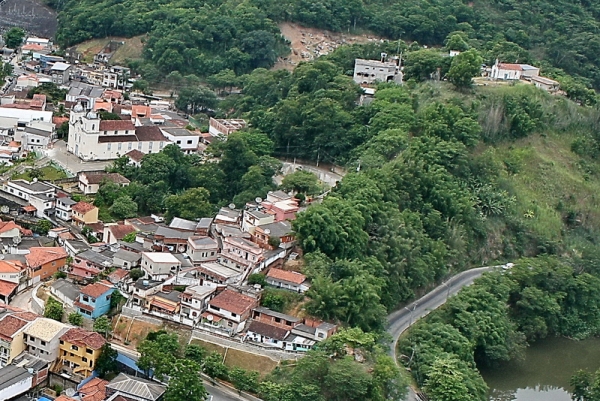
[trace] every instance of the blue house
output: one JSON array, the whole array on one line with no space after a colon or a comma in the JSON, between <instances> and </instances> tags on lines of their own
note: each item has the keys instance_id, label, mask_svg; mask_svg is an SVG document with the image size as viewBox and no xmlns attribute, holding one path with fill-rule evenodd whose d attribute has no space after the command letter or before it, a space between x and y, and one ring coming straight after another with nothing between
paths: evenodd
<instances>
[{"instance_id":1,"label":"blue house","mask_svg":"<svg viewBox=\"0 0 600 401\"><path fill-rule=\"evenodd\" d=\"M80 294L74 303L77 312L85 317L94 319L108 313L110 309L110 305L111 295L116 289L113 284L107 281L102 281L85 286L81 289Z\"/></svg>"}]
</instances>

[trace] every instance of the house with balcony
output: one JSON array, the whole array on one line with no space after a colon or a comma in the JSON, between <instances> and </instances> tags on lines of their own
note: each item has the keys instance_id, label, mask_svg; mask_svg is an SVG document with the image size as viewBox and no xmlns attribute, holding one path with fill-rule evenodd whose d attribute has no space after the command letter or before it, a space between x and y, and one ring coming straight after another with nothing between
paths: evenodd
<instances>
[{"instance_id":1,"label":"house with balcony","mask_svg":"<svg viewBox=\"0 0 600 401\"><path fill-rule=\"evenodd\" d=\"M152 295L162 290L164 282L162 281L157 281L141 278L136 281L134 285L130 287L129 291L132 296L132 304L140 308L146 308L146 300Z\"/></svg>"},{"instance_id":2,"label":"house with balcony","mask_svg":"<svg viewBox=\"0 0 600 401\"><path fill-rule=\"evenodd\" d=\"M146 308L149 313L169 318L179 317L180 307L180 299L181 293L177 291L167 291L163 290L149 296L146 300Z\"/></svg>"},{"instance_id":3,"label":"house with balcony","mask_svg":"<svg viewBox=\"0 0 600 401\"><path fill-rule=\"evenodd\" d=\"M200 139L200 134L189 130L184 128L161 128L162 133L173 143L177 145L181 149L183 153L190 154L197 153Z\"/></svg>"},{"instance_id":4,"label":"house with balcony","mask_svg":"<svg viewBox=\"0 0 600 401\"><path fill-rule=\"evenodd\" d=\"M25 345L23 333L39 316L33 313L13 308L2 307L0 310L0 368L8 365L19 355L25 350Z\"/></svg>"},{"instance_id":5,"label":"house with balcony","mask_svg":"<svg viewBox=\"0 0 600 401\"><path fill-rule=\"evenodd\" d=\"M205 262L214 261L217 259L218 249L218 245L217 241L210 237L192 236L187 239L187 254L192 263L197 264Z\"/></svg>"},{"instance_id":6,"label":"house with balcony","mask_svg":"<svg viewBox=\"0 0 600 401\"><path fill-rule=\"evenodd\" d=\"M230 289L225 289L208 302L208 308L202 315L202 324L222 330L232 335L238 333L244 329L247 320L250 316L252 310L258 306L258 299L252 297L235 291Z\"/></svg>"},{"instance_id":7,"label":"house with balcony","mask_svg":"<svg viewBox=\"0 0 600 401\"><path fill-rule=\"evenodd\" d=\"M115 287L109 281L101 281L82 287L80 295L74 304L77 312L87 318L95 319L107 313L110 309L110 304L111 294L115 291Z\"/></svg>"},{"instance_id":8,"label":"house with balcony","mask_svg":"<svg viewBox=\"0 0 600 401\"><path fill-rule=\"evenodd\" d=\"M217 286L215 285L206 285L210 283L204 283L206 284L187 287L180 296L181 302L180 316L184 319L188 319L195 325L200 321L202 313L205 311L208 305L208 301L213 297L216 292Z\"/></svg>"},{"instance_id":9,"label":"house with balcony","mask_svg":"<svg viewBox=\"0 0 600 401\"><path fill-rule=\"evenodd\" d=\"M299 211L299 207L297 201L290 198L291 199L276 201L270 201L268 200L261 203L266 213L270 213L275 215L275 222L290 220L295 220L297 212Z\"/></svg>"},{"instance_id":10,"label":"house with balcony","mask_svg":"<svg viewBox=\"0 0 600 401\"><path fill-rule=\"evenodd\" d=\"M196 269L202 279L219 285L234 284L238 283L241 279L243 273L237 269L233 269L217 262L203 262Z\"/></svg>"},{"instance_id":11,"label":"house with balcony","mask_svg":"<svg viewBox=\"0 0 600 401\"><path fill-rule=\"evenodd\" d=\"M142 252L141 267L146 273L147 277L153 280L164 280L180 271L182 262L169 252Z\"/></svg>"},{"instance_id":12,"label":"house with balcony","mask_svg":"<svg viewBox=\"0 0 600 401\"><path fill-rule=\"evenodd\" d=\"M270 213L265 213L264 211L258 210L252 209L254 210L244 210L243 214L242 223L242 230L251 234L254 234L256 227L272 223L275 221L275 215Z\"/></svg>"},{"instance_id":13,"label":"house with balcony","mask_svg":"<svg viewBox=\"0 0 600 401\"><path fill-rule=\"evenodd\" d=\"M60 322L50 319L41 317L36 320L24 330L24 341L26 351L32 355L44 360L51 362L55 361L58 357L59 345L59 339L70 327Z\"/></svg>"},{"instance_id":14,"label":"house with balcony","mask_svg":"<svg viewBox=\"0 0 600 401\"><path fill-rule=\"evenodd\" d=\"M223 248L221 254L218 259L221 264L236 270L243 272L259 264L264 258L264 250L254 243L246 239L237 237L226 237L222 239Z\"/></svg>"},{"instance_id":15,"label":"house with balcony","mask_svg":"<svg viewBox=\"0 0 600 401\"><path fill-rule=\"evenodd\" d=\"M59 359L61 372L71 375L75 374L85 378L91 376L101 351L102 346L107 342L99 333L86 330L82 328L71 328L62 335L59 340Z\"/></svg>"},{"instance_id":16,"label":"house with balcony","mask_svg":"<svg viewBox=\"0 0 600 401\"><path fill-rule=\"evenodd\" d=\"M56 212L56 216L62 220L67 221L71 221L72 211L72 206L78 203L69 197L60 197L56 199L56 204L55 202Z\"/></svg>"}]
</instances>

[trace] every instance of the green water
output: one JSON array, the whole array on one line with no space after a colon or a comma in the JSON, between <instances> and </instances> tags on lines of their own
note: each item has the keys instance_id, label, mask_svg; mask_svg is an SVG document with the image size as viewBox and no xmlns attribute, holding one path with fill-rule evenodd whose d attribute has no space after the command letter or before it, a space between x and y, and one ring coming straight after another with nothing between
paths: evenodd
<instances>
[{"instance_id":1,"label":"green water","mask_svg":"<svg viewBox=\"0 0 600 401\"><path fill-rule=\"evenodd\" d=\"M593 372L600 368L600 339L596 338L582 341L573 341L565 339L554 338L542 341L533 345L527 349L524 360L519 362L512 362L495 369L482 371L483 376L490 389L490 401L571 401L570 394L569 379L575 371L582 369Z\"/></svg>"}]
</instances>

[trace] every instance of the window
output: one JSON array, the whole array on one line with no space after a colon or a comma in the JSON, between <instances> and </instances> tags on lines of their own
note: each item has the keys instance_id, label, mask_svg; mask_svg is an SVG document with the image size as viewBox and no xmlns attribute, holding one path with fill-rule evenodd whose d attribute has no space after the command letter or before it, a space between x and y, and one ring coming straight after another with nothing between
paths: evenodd
<instances>
[{"instance_id":1,"label":"window","mask_svg":"<svg viewBox=\"0 0 600 401\"><path fill-rule=\"evenodd\" d=\"M64 341L62 340L60 340L60 344L63 345L64 345Z\"/></svg>"},{"instance_id":2,"label":"window","mask_svg":"<svg viewBox=\"0 0 600 401\"><path fill-rule=\"evenodd\" d=\"M131 150L132 148L132 142L129 142L128 145L128 150Z\"/></svg>"},{"instance_id":3,"label":"window","mask_svg":"<svg viewBox=\"0 0 600 401\"><path fill-rule=\"evenodd\" d=\"M142 148L142 142L138 142L138 150L140 150L141 152Z\"/></svg>"},{"instance_id":4,"label":"window","mask_svg":"<svg viewBox=\"0 0 600 401\"><path fill-rule=\"evenodd\" d=\"M317 336L318 334L318 338L324 338L324 334L322 333L318 333Z\"/></svg>"},{"instance_id":5,"label":"window","mask_svg":"<svg viewBox=\"0 0 600 401\"><path fill-rule=\"evenodd\" d=\"M107 135L107 131L104 131L103 134L106 135Z\"/></svg>"},{"instance_id":6,"label":"window","mask_svg":"<svg viewBox=\"0 0 600 401\"><path fill-rule=\"evenodd\" d=\"M237 314L232 312L232 314L231 312L232 317L237 317Z\"/></svg>"},{"instance_id":7,"label":"window","mask_svg":"<svg viewBox=\"0 0 600 401\"><path fill-rule=\"evenodd\" d=\"M83 362L87 362L89 360L85 357L83 357L82 360Z\"/></svg>"},{"instance_id":8,"label":"window","mask_svg":"<svg viewBox=\"0 0 600 401\"><path fill-rule=\"evenodd\" d=\"M119 142L118 145L118 150L120 151L122 147L122 143Z\"/></svg>"},{"instance_id":9,"label":"window","mask_svg":"<svg viewBox=\"0 0 600 401\"><path fill-rule=\"evenodd\" d=\"M161 150L164 146L164 142L161 141L159 144L159 147Z\"/></svg>"},{"instance_id":10,"label":"window","mask_svg":"<svg viewBox=\"0 0 600 401\"><path fill-rule=\"evenodd\" d=\"M46 342L45 341L41 341L41 345L44 346L46 345Z\"/></svg>"},{"instance_id":11,"label":"window","mask_svg":"<svg viewBox=\"0 0 600 401\"><path fill-rule=\"evenodd\" d=\"M87 354L93 354L93 351L91 349L87 348L86 351Z\"/></svg>"},{"instance_id":12,"label":"window","mask_svg":"<svg viewBox=\"0 0 600 401\"><path fill-rule=\"evenodd\" d=\"M191 144L194 142L191 140L187 140L187 144Z\"/></svg>"},{"instance_id":13,"label":"window","mask_svg":"<svg viewBox=\"0 0 600 401\"><path fill-rule=\"evenodd\" d=\"M89 302L89 297L87 296L83 296L82 299L84 302Z\"/></svg>"},{"instance_id":14,"label":"window","mask_svg":"<svg viewBox=\"0 0 600 401\"><path fill-rule=\"evenodd\" d=\"M71 349L77 351L78 350L78 346L74 345L73 346L72 344Z\"/></svg>"},{"instance_id":15,"label":"window","mask_svg":"<svg viewBox=\"0 0 600 401\"><path fill-rule=\"evenodd\" d=\"M181 144L181 140L177 140L176 142L177 144Z\"/></svg>"},{"instance_id":16,"label":"window","mask_svg":"<svg viewBox=\"0 0 600 401\"><path fill-rule=\"evenodd\" d=\"M274 318L276 319L274 319L276 323L280 323L281 321L281 319L277 317Z\"/></svg>"},{"instance_id":17,"label":"window","mask_svg":"<svg viewBox=\"0 0 600 401\"><path fill-rule=\"evenodd\" d=\"M153 142L149 142L149 149L152 149L153 147Z\"/></svg>"},{"instance_id":18,"label":"window","mask_svg":"<svg viewBox=\"0 0 600 401\"><path fill-rule=\"evenodd\" d=\"M116 129L114 132L114 135L117 135L118 133L118 132Z\"/></svg>"},{"instance_id":19,"label":"window","mask_svg":"<svg viewBox=\"0 0 600 401\"><path fill-rule=\"evenodd\" d=\"M111 151L111 143L108 143L107 146L107 151Z\"/></svg>"},{"instance_id":20,"label":"window","mask_svg":"<svg viewBox=\"0 0 600 401\"><path fill-rule=\"evenodd\" d=\"M125 132L126 135L130 133L129 132L127 129Z\"/></svg>"}]
</instances>

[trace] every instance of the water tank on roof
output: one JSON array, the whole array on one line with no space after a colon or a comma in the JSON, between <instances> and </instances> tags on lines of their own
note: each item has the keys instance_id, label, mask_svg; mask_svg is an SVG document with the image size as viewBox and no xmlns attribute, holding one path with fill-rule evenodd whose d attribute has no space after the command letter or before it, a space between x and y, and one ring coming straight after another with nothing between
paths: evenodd
<instances>
[{"instance_id":1,"label":"water tank on roof","mask_svg":"<svg viewBox=\"0 0 600 401\"><path fill-rule=\"evenodd\" d=\"M149 284L149 280L143 280L142 282L144 286L148 286Z\"/></svg>"}]
</instances>

